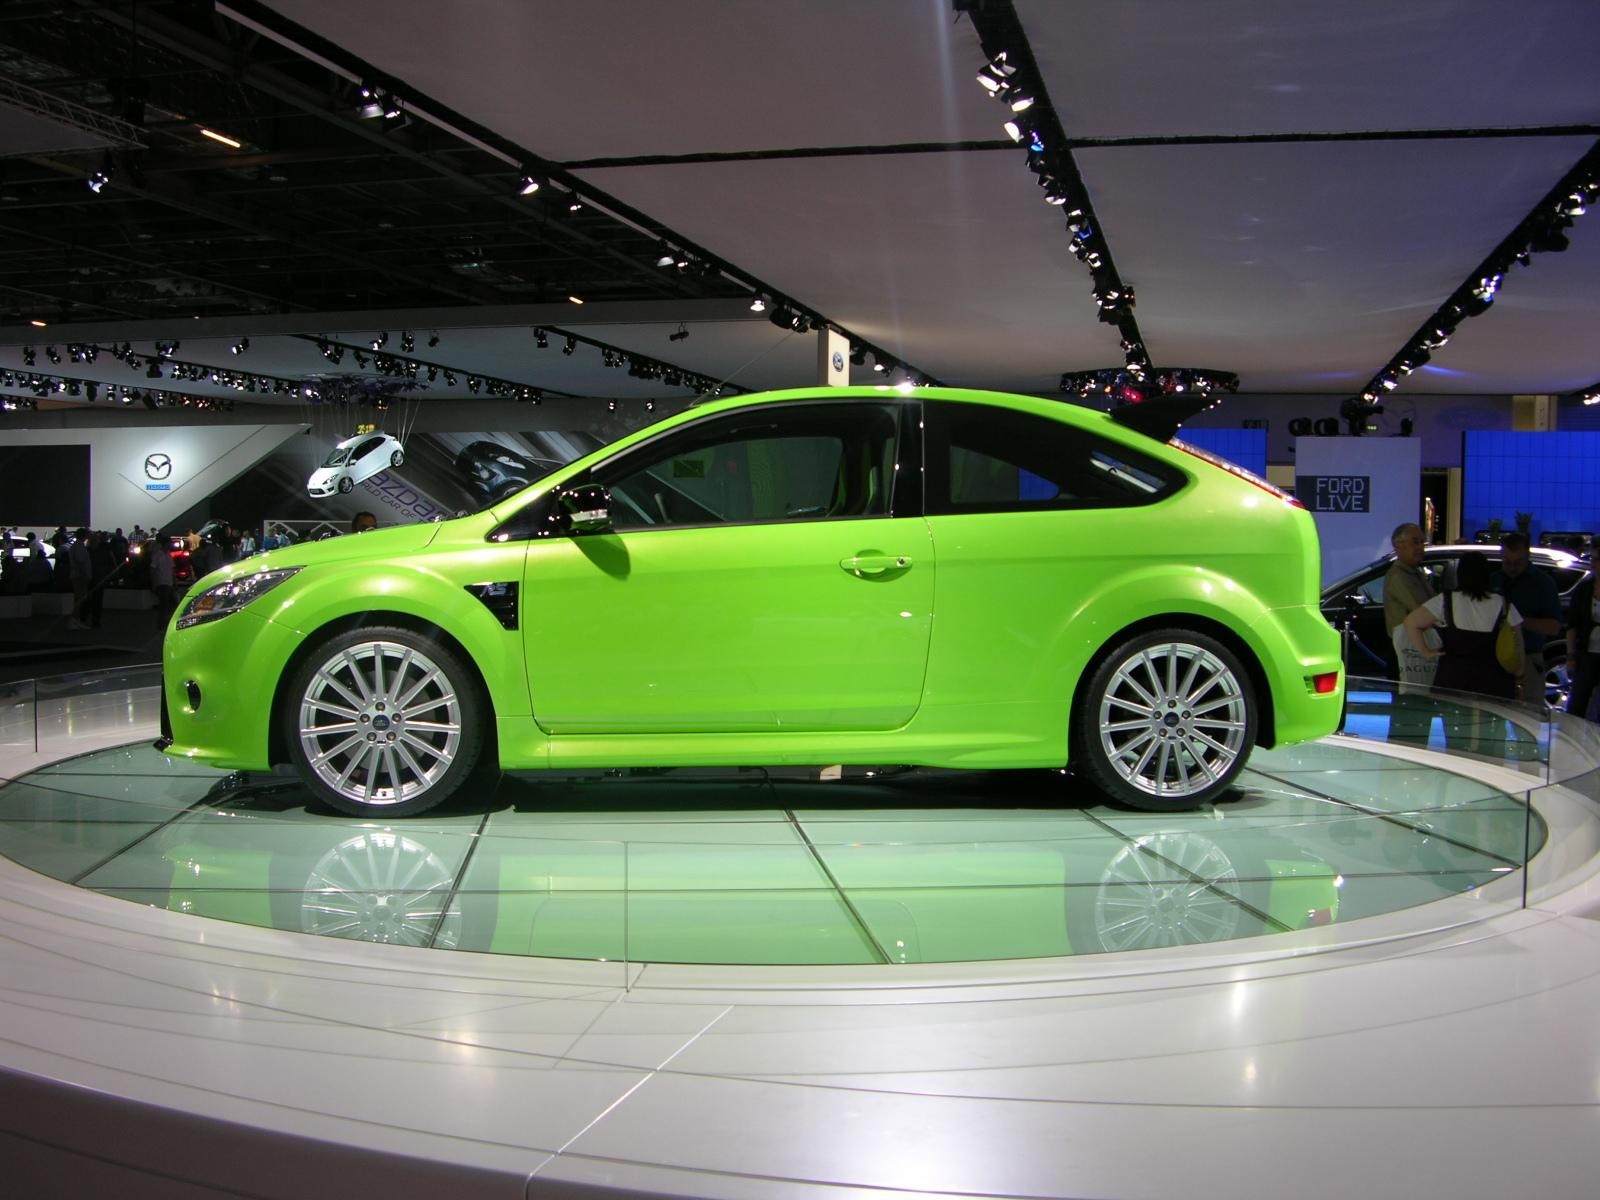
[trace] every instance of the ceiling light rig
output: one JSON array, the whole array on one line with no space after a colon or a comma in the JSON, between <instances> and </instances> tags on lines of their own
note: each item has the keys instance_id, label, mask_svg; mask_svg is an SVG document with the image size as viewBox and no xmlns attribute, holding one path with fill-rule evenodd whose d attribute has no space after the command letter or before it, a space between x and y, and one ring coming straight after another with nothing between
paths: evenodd
<instances>
[{"instance_id":1,"label":"ceiling light rig","mask_svg":"<svg viewBox=\"0 0 1600 1200\"><path fill-rule=\"evenodd\" d=\"M1446 345L1464 320L1488 313L1513 267L1530 265L1534 254L1563 252L1571 243L1567 232L1600 198L1600 142L1596 143L1508 234L1355 397L1346 401L1340 410L1354 434L1367 431L1370 418L1382 413L1381 399L1398 387L1401 381L1431 360L1432 352Z\"/></svg>"},{"instance_id":2,"label":"ceiling light rig","mask_svg":"<svg viewBox=\"0 0 1600 1200\"><path fill-rule=\"evenodd\" d=\"M463 375L470 393L495 398L506 398L535 403L547 396L574 397L574 393L557 391L408 356L379 351L368 354L361 347L320 336L297 334L298 338L314 343L327 361L338 366L347 350L363 369L369 369L386 378L400 379L420 387L425 386L418 378L420 373L431 383L442 373L447 385L453 388ZM718 396L746 391L723 382L644 355L629 352L564 330L535 327L536 345L547 345L551 334L563 338L563 354L572 355L582 345L600 350L603 365L620 369L625 367L632 378L658 380L666 386L687 388L700 396Z\"/></svg>"},{"instance_id":3,"label":"ceiling light rig","mask_svg":"<svg viewBox=\"0 0 1600 1200\"><path fill-rule=\"evenodd\" d=\"M1097 319L1118 329L1124 353L1123 367L1063 375L1062 390L1086 396L1106 391L1105 383L1130 391L1135 399L1159 394L1162 388L1134 316L1135 290L1120 277L1072 153L1072 145L1052 104L1013 4L1006 0L952 0L956 13L967 15L989 60L976 76L986 95L1006 106L1002 124L1009 137L1022 148L1027 168L1032 172L1047 204L1061 210L1069 252L1090 271ZM1165 368L1165 377L1188 388L1190 379L1229 378L1235 391L1238 380L1229 373L1187 368ZM1079 381L1089 380L1086 391L1079 392Z\"/></svg>"},{"instance_id":4,"label":"ceiling light rig","mask_svg":"<svg viewBox=\"0 0 1600 1200\"><path fill-rule=\"evenodd\" d=\"M1061 377L1059 387L1062 392L1082 399L1109 398L1114 404L1133 403L1159 395L1235 393L1239 386L1238 376L1231 372L1200 368L1152 368L1142 360L1137 368L1131 363L1125 367L1065 373Z\"/></svg>"}]
</instances>

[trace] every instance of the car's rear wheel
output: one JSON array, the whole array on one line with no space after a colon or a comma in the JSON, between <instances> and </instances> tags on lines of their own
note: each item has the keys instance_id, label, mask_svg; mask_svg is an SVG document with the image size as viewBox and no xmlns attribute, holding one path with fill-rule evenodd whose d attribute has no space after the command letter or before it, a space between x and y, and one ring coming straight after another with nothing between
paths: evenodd
<instances>
[{"instance_id":1,"label":"car's rear wheel","mask_svg":"<svg viewBox=\"0 0 1600 1200\"><path fill-rule=\"evenodd\" d=\"M404 464L405 456L403 450L396 449L391 455L391 468L397 468Z\"/></svg>"},{"instance_id":2,"label":"car's rear wheel","mask_svg":"<svg viewBox=\"0 0 1600 1200\"><path fill-rule=\"evenodd\" d=\"M1110 799L1136 807L1160 811L1178 811L1206 804L1226 792L1246 761L1256 735L1258 709L1250 679L1236 655L1218 640L1194 631L1173 628L1149 631L1121 642L1099 661L1082 693L1074 714L1073 765Z\"/></svg>"},{"instance_id":3,"label":"car's rear wheel","mask_svg":"<svg viewBox=\"0 0 1600 1200\"><path fill-rule=\"evenodd\" d=\"M339 634L315 648L295 673L283 716L292 761L313 794L338 811L361 816L404 816L423 812L446 800L471 776L484 747L487 708L471 672L455 652L433 637L400 627L370 627Z\"/></svg>"}]
</instances>

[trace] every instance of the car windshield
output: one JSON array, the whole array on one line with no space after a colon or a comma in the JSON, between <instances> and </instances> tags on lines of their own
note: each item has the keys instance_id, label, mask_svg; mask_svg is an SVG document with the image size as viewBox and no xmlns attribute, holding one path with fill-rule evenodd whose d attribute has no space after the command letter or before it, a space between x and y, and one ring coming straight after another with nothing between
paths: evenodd
<instances>
[{"instance_id":1,"label":"car windshield","mask_svg":"<svg viewBox=\"0 0 1600 1200\"><path fill-rule=\"evenodd\" d=\"M327 467L335 467L343 465L349 460L352 447L342 446L336 447L322 466Z\"/></svg>"}]
</instances>

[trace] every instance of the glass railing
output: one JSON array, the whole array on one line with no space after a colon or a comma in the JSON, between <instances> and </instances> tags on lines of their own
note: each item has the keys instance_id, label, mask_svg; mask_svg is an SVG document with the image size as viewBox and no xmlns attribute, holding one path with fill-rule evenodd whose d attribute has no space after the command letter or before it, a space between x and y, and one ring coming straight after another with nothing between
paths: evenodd
<instances>
[{"instance_id":1,"label":"glass railing","mask_svg":"<svg viewBox=\"0 0 1600 1200\"><path fill-rule=\"evenodd\" d=\"M1342 737L1254 754L1234 796L1198 813L1159 814L1111 807L1059 772L849 772L833 783L779 771L580 773L513 778L418 817L385 821L338 817L319 807L292 776L228 773L157 753L158 669L146 667L41 679L0 689L0 729L10 782L0 785L0 853L28 868L106 895L209 918L371 942L622 964L656 962L881 966L1088 955L1297 934L1301 949L1461 925L1551 897L1600 854L1600 732L1568 715L1466 695L1412 694L1385 680L1352 679Z\"/></svg>"}]
</instances>

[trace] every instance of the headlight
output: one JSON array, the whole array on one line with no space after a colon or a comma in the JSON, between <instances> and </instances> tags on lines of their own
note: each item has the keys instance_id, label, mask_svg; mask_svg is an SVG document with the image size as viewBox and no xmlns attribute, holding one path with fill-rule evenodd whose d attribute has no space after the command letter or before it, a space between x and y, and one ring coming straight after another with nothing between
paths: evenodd
<instances>
[{"instance_id":1,"label":"headlight","mask_svg":"<svg viewBox=\"0 0 1600 1200\"><path fill-rule=\"evenodd\" d=\"M244 607L299 572L301 566L260 572L236 578L208 588L188 602L177 622L179 629L222 618Z\"/></svg>"}]
</instances>

